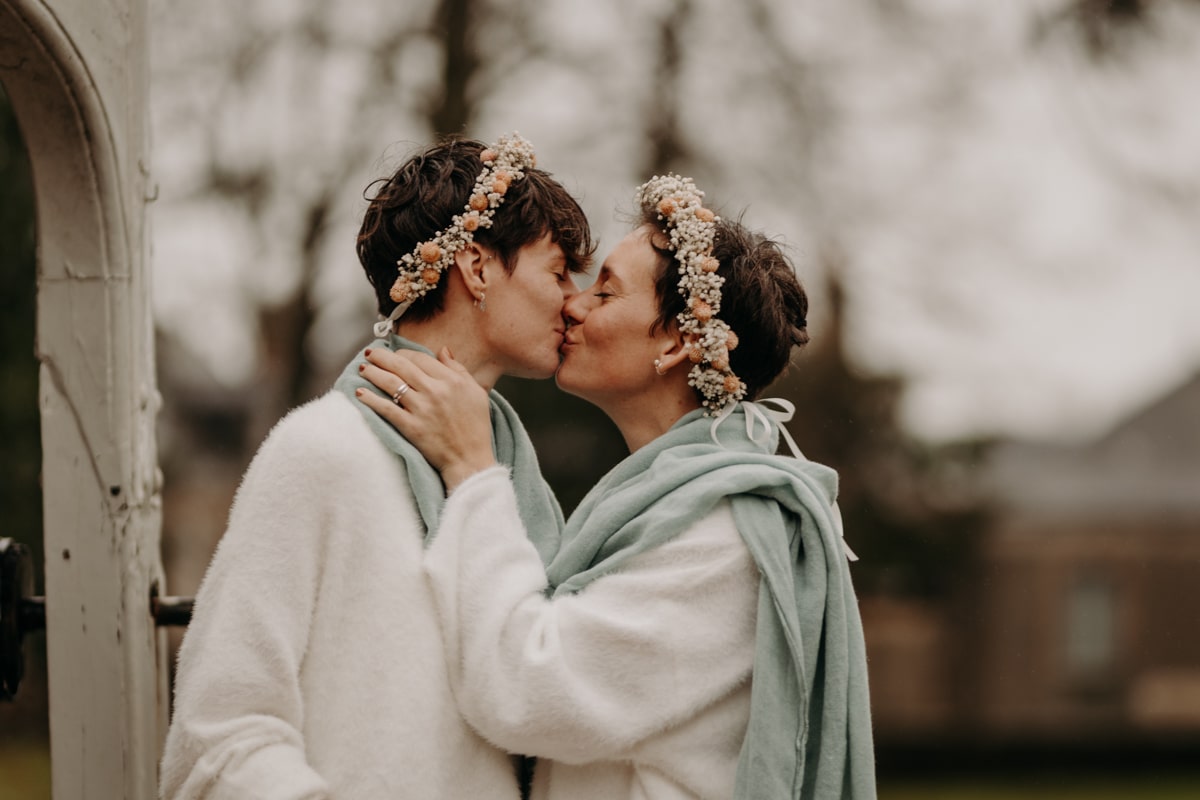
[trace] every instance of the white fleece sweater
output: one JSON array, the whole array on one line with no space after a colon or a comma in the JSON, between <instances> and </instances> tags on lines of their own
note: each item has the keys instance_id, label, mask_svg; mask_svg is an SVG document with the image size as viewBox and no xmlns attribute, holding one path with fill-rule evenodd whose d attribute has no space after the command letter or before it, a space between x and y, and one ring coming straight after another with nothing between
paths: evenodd
<instances>
[{"instance_id":1,"label":"white fleece sweater","mask_svg":"<svg viewBox=\"0 0 1200 800\"><path fill-rule=\"evenodd\" d=\"M433 599L421 571L423 530L401 461L383 447L347 396L335 391L288 414L267 437L242 481L225 533L198 593L194 616L179 655L174 714L162 760L161 795L167 798L259 799L490 798L513 800L518 797L511 758L474 734L455 709Z\"/></svg>"},{"instance_id":2,"label":"white fleece sweater","mask_svg":"<svg viewBox=\"0 0 1200 800\"><path fill-rule=\"evenodd\" d=\"M466 719L493 742L512 751L539 756L532 795L535 800L730 798L749 715L759 574L735 526L728 501L667 544L639 555L622 571L599 578L576 595L545 599L545 569L523 530L506 470L497 466L469 478L452 493L424 562L441 616L455 696Z\"/></svg>"}]
</instances>

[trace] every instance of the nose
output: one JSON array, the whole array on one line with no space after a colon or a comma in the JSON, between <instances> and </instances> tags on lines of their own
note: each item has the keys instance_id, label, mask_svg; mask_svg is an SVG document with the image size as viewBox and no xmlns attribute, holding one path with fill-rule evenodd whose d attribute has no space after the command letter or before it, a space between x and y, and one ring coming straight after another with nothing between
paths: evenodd
<instances>
[{"instance_id":1,"label":"nose","mask_svg":"<svg viewBox=\"0 0 1200 800\"><path fill-rule=\"evenodd\" d=\"M569 273L562 282L561 280L561 285L564 301L566 301L580 293L580 290L572 276Z\"/></svg>"},{"instance_id":2,"label":"nose","mask_svg":"<svg viewBox=\"0 0 1200 800\"><path fill-rule=\"evenodd\" d=\"M576 289L575 291L570 293L567 297L563 307L563 315L569 324L577 324L582 322L587 312L587 306L585 298L589 295Z\"/></svg>"}]
</instances>

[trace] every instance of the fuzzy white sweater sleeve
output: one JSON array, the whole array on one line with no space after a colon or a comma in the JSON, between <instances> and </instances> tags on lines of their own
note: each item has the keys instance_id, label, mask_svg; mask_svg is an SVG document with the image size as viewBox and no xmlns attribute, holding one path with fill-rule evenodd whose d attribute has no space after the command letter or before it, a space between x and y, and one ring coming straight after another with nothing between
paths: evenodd
<instances>
[{"instance_id":1,"label":"fuzzy white sweater sleeve","mask_svg":"<svg viewBox=\"0 0 1200 800\"><path fill-rule=\"evenodd\" d=\"M425 554L425 567L440 611L451 678L461 714L485 736L506 749L570 764L636 758L640 744L690 722L747 683L752 669L758 572L735 527L728 502L671 541L637 557L621 571L601 577L577 594L549 599L543 595L547 582L542 564L524 532L506 470L493 467L466 480L448 499L437 535Z\"/></svg>"},{"instance_id":2,"label":"fuzzy white sweater sleeve","mask_svg":"<svg viewBox=\"0 0 1200 800\"><path fill-rule=\"evenodd\" d=\"M321 566L323 513L320 499L330 487L318 485L320 472L311 468L313 453L297 446L302 437L275 434L266 441L243 479L226 530L196 598L196 611L180 651L174 715L162 764L162 796L173 800L277 798L281 800L315 800L329 796L327 783L307 762L302 732L304 710L299 675L306 651Z\"/></svg>"}]
</instances>

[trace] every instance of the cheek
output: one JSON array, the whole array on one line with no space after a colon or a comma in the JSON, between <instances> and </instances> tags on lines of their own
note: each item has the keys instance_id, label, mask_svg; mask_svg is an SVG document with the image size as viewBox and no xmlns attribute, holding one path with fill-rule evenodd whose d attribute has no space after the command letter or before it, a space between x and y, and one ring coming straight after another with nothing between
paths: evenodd
<instances>
[{"instance_id":1,"label":"cheek","mask_svg":"<svg viewBox=\"0 0 1200 800\"><path fill-rule=\"evenodd\" d=\"M621 364L629 355L634 343L631 339L628 325L618 318L601 317L589 334L589 344L593 344L597 351L603 353L606 360L610 362L613 370L619 370Z\"/></svg>"},{"instance_id":2,"label":"cheek","mask_svg":"<svg viewBox=\"0 0 1200 800\"><path fill-rule=\"evenodd\" d=\"M556 314L561 314L568 295L561 282L555 280L549 284L546 290L547 302Z\"/></svg>"},{"instance_id":3,"label":"cheek","mask_svg":"<svg viewBox=\"0 0 1200 800\"><path fill-rule=\"evenodd\" d=\"M562 299L562 293L554 280L540 280L535 282L530 282L521 287L518 305L519 309L523 308L522 314L555 315L561 311Z\"/></svg>"}]
</instances>

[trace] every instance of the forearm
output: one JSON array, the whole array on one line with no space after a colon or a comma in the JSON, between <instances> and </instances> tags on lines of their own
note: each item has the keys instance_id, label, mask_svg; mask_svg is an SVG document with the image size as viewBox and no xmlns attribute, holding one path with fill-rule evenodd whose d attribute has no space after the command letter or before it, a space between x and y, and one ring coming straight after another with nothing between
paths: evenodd
<instances>
[{"instance_id":1,"label":"forearm","mask_svg":"<svg viewBox=\"0 0 1200 800\"><path fill-rule=\"evenodd\" d=\"M367 362L360 367L361 376L389 396L391 400L368 391L355 392L358 399L393 426L420 450L428 462L438 470L448 491L453 491L465 478L497 464L493 451L488 393L459 365L450 358L447 351L443 354L456 368L449 367L422 353L375 348L367 351Z\"/></svg>"},{"instance_id":2,"label":"forearm","mask_svg":"<svg viewBox=\"0 0 1200 800\"><path fill-rule=\"evenodd\" d=\"M306 761L303 747L294 730L267 720L247 718L210 726L193 720L174 730L163 759L161 796L167 800L242 800L264 798L275 800L324 800L330 796L327 784Z\"/></svg>"},{"instance_id":3,"label":"forearm","mask_svg":"<svg viewBox=\"0 0 1200 800\"><path fill-rule=\"evenodd\" d=\"M485 735L509 749L564 761L584 761L621 756L643 738L683 719L725 695L749 677L756 576L739 540L730 547L687 536L639 559L619 573L599 579L579 594L546 600L543 566L523 533L510 487L502 471L493 469L463 484L447 503L440 529L426 556L426 568L440 609L460 712Z\"/></svg>"},{"instance_id":4,"label":"forearm","mask_svg":"<svg viewBox=\"0 0 1200 800\"><path fill-rule=\"evenodd\" d=\"M307 764L303 736L304 706L299 675L306 653L318 583L321 547L320 508L307 475L288 470L301 467L293 452L264 446L243 482L230 517L230 523L205 576L179 656L173 716L162 764L162 796L176 798L321 798L327 795L326 782Z\"/></svg>"},{"instance_id":5,"label":"forearm","mask_svg":"<svg viewBox=\"0 0 1200 800\"><path fill-rule=\"evenodd\" d=\"M181 652L176 687L176 702L162 764L162 796L168 798L270 798L311 800L328 796L326 783L307 763L301 729L302 708L296 676L299 655L277 645L291 638L286 631L272 631L273 636L261 637L252 632L254 611L218 601L206 607L203 594L197 604L198 613ZM237 591L226 594L227 599L236 602ZM217 580L212 588L219 591L225 582Z\"/></svg>"}]
</instances>

